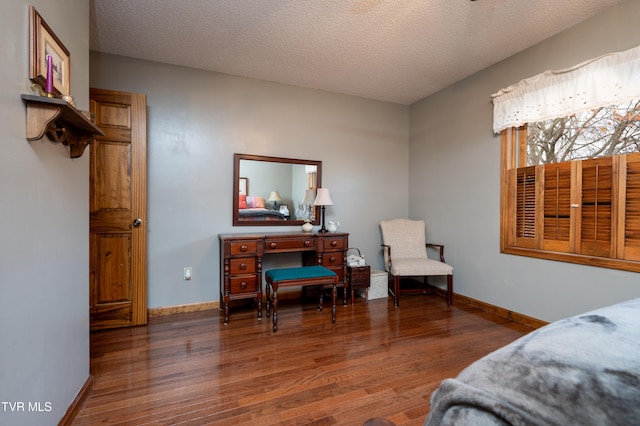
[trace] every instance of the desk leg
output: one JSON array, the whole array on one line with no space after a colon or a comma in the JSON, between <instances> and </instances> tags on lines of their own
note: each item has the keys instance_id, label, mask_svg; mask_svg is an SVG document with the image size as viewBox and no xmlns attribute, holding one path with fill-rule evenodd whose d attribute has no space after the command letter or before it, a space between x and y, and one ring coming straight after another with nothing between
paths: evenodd
<instances>
[{"instance_id":1,"label":"desk leg","mask_svg":"<svg viewBox=\"0 0 640 426\"><path fill-rule=\"evenodd\" d=\"M257 287L258 292L257 296L258 312L258 319L261 320L262 318L262 299L263 295L262 288L262 258L257 256L257 267L256 272L258 288ZM268 287L268 284L265 285Z\"/></svg>"},{"instance_id":2,"label":"desk leg","mask_svg":"<svg viewBox=\"0 0 640 426\"><path fill-rule=\"evenodd\" d=\"M270 318L270 285L271 284L267 283L265 288L266 298L266 315L267 319Z\"/></svg>"},{"instance_id":3,"label":"desk leg","mask_svg":"<svg viewBox=\"0 0 640 426\"><path fill-rule=\"evenodd\" d=\"M278 303L277 290L278 286L275 282L272 286L273 294L273 333L277 332L277 321L278 323L277 314L277 307Z\"/></svg>"},{"instance_id":4,"label":"desk leg","mask_svg":"<svg viewBox=\"0 0 640 426\"><path fill-rule=\"evenodd\" d=\"M229 322L229 313L230 291L230 259L224 259L223 264L223 273L221 285L221 300L222 308L224 312L224 325L227 325Z\"/></svg>"},{"instance_id":5,"label":"desk leg","mask_svg":"<svg viewBox=\"0 0 640 426\"><path fill-rule=\"evenodd\" d=\"M335 282L332 287L332 323L335 324L336 320L336 306L337 290ZM345 303L346 305L346 300Z\"/></svg>"}]
</instances>

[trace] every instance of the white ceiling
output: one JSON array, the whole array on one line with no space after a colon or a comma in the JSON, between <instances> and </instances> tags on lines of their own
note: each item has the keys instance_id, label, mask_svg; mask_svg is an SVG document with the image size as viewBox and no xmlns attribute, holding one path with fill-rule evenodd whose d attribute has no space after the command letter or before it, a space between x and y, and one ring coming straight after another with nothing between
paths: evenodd
<instances>
[{"instance_id":1,"label":"white ceiling","mask_svg":"<svg viewBox=\"0 0 640 426\"><path fill-rule=\"evenodd\" d=\"M90 45L92 50L131 57L353 95L408 105L568 28L624 0L277 0L91 0Z\"/></svg>"}]
</instances>

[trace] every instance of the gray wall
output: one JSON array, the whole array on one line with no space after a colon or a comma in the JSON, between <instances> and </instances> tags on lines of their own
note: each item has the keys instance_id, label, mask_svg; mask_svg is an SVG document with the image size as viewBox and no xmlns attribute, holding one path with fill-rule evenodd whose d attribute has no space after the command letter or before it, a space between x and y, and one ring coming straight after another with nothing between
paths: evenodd
<instances>
[{"instance_id":1,"label":"gray wall","mask_svg":"<svg viewBox=\"0 0 640 426\"><path fill-rule=\"evenodd\" d=\"M46 139L29 143L25 138L25 107L20 98L21 93L30 93L28 74L29 35L28 6L31 2L71 53L71 90L79 108L88 110L88 65L89 61L88 28L89 6L87 0L9 0L0 4L0 56L4 59L0 82L0 126L2 133L0 162L0 402L25 403L25 411L12 412L0 405L0 425L35 425L56 424L66 411L89 375L88 276L88 155L70 160L67 147ZM42 412L28 412L28 402L41 404Z\"/></svg>"},{"instance_id":2,"label":"gray wall","mask_svg":"<svg viewBox=\"0 0 640 426\"><path fill-rule=\"evenodd\" d=\"M90 83L92 87L147 94L148 100L148 294L149 308L162 307L219 300L219 248L217 234L223 232L276 231L298 230L298 227L232 227L232 203L233 152L323 161L323 186L329 188L335 205L326 209L326 220L340 220L342 230L350 233L350 245L360 248L373 265L381 266L379 219L408 215L409 108L405 106L216 73L92 52L90 62ZM183 281L182 275L184 266L193 266L193 280ZM300 262L298 258L276 259L289 264ZM265 259L264 270L277 261Z\"/></svg>"},{"instance_id":3,"label":"gray wall","mask_svg":"<svg viewBox=\"0 0 640 426\"><path fill-rule=\"evenodd\" d=\"M454 265L456 292L540 319L550 321L623 300L640 296L640 277L635 273L499 254L499 176L500 138L492 133L492 106L489 96L502 88L549 69L565 68L605 53L625 50L640 44L640 32L636 29L640 13L640 2L632 0L622 4L421 101L411 107L410 188L410 217L426 219L428 239L446 243L446 260Z\"/></svg>"}]
</instances>

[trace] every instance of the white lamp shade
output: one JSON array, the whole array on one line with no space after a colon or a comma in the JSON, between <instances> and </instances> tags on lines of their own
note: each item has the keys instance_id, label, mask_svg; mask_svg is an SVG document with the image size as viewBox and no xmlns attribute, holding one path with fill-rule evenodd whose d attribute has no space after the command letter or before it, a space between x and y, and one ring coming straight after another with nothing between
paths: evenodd
<instances>
[{"instance_id":1,"label":"white lamp shade","mask_svg":"<svg viewBox=\"0 0 640 426\"><path fill-rule=\"evenodd\" d=\"M332 200L330 196L329 189L325 188L318 188L317 191L317 195L314 202L313 201L313 205L320 206L330 206L334 205Z\"/></svg>"},{"instance_id":2,"label":"white lamp shade","mask_svg":"<svg viewBox=\"0 0 640 426\"><path fill-rule=\"evenodd\" d=\"M271 191L271 192L267 201L281 201L282 199L278 191Z\"/></svg>"},{"instance_id":3,"label":"white lamp shade","mask_svg":"<svg viewBox=\"0 0 640 426\"><path fill-rule=\"evenodd\" d=\"M315 189L308 189L305 191L305 195L303 200L302 201L303 204L312 204L314 201L316 196L316 192Z\"/></svg>"}]
</instances>

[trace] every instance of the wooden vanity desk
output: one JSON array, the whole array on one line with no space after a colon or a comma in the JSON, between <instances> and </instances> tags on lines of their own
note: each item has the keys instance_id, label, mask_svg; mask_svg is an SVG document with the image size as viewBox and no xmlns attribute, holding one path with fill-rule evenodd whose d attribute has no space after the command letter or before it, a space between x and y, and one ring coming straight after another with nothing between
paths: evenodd
<instances>
[{"instance_id":1,"label":"wooden vanity desk","mask_svg":"<svg viewBox=\"0 0 640 426\"><path fill-rule=\"evenodd\" d=\"M220 244L220 299L221 307L224 311L224 325L229 323L229 304L231 300L254 298L258 302L258 318L262 318L262 300L263 296L262 275L262 260L265 255L276 253L302 252L302 265L322 265L334 271L338 276L338 286L344 289L343 299L345 304L347 299L347 288L345 284L346 272L346 254L348 247L348 233L323 233L283 232L259 233L224 233L218 235Z\"/></svg>"}]
</instances>

